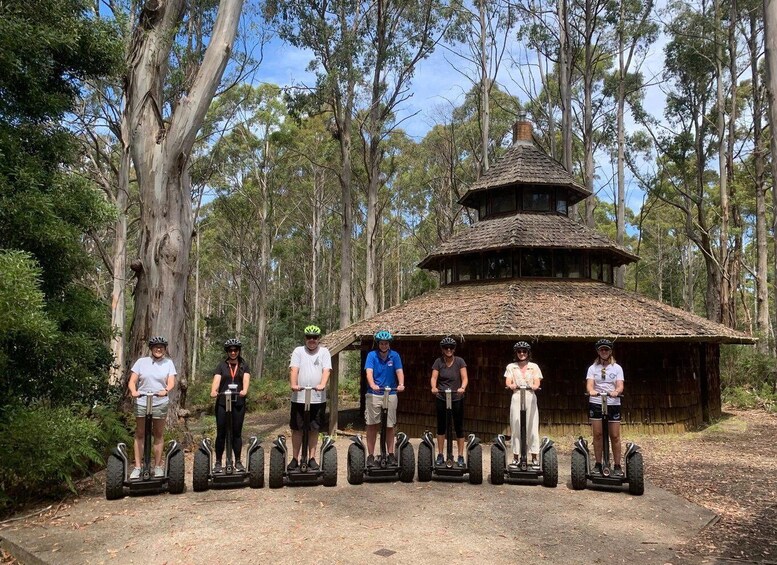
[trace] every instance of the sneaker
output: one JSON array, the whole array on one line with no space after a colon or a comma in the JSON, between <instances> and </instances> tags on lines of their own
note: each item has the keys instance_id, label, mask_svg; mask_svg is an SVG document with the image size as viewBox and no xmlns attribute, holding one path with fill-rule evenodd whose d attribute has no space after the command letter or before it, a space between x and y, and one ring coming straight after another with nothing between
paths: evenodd
<instances>
[{"instance_id":1,"label":"sneaker","mask_svg":"<svg viewBox=\"0 0 777 565\"><path fill-rule=\"evenodd\" d=\"M308 467L312 470L317 471L315 470L319 470L319 466L317 462L316 462L314 458L310 458L308 462Z\"/></svg>"},{"instance_id":2,"label":"sneaker","mask_svg":"<svg viewBox=\"0 0 777 565\"><path fill-rule=\"evenodd\" d=\"M164 477L164 471L163 467L157 465L154 469L154 477L156 478L160 478Z\"/></svg>"},{"instance_id":3,"label":"sneaker","mask_svg":"<svg viewBox=\"0 0 777 565\"><path fill-rule=\"evenodd\" d=\"M509 465L509 467L517 469L519 467L520 463L521 462L517 459L514 459Z\"/></svg>"},{"instance_id":4,"label":"sneaker","mask_svg":"<svg viewBox=\"0 0 777 565\"><path fill-rule=\"evenodd\" d=\"M214 465L213 469L213 473L216 474L222 473L223 471L222 465L221 462L216 462Z\"/></svg>"},{"instance_id":5,"label":"sneaker","mask_svg":"<svg viewBox=\"0 0 777 565\"><path fill-rule=\"evenodd\" d=\"M371 467L375 466L375 459L374 455L369 455L367 458L366 463L368 467Z\"/></svg>"},{"instance_id":6,"label":"sneaker","mask_svg":"<svg viewBox=\"0 0 777 565\"><path fill-rule=\"evenodd\" d=\"M463 456L459 455L457 461L457 463L458 467L463 468L465 467L465 461Z\"/></svg>"},{"instance_id":7,"label":"sneaker","mask_svg":"<svg viewBox=\"0 0 777 565\"><path fill-rule=\"evenodd\" d=\"M602 474L602 464L600 463L596 463L594 467L594 473L598 474Z\"/></svg>"},{"instance_id":8,"label":"sneaker","mask_svg":"<svg viewBox=\"0 0 777 565\"><path fill-rule=\"evenodd\" d=\"M613 471L613 475L617 477L622 477L623 475L622 467L619 465L615 465Z\"/></svg>"},{"instance_id":9,"label":"sneaker","mask_svg":"<svg viewBox=\"0 0 777 565\"><path fill-rule=\"evenodd\" d=\"M296 458L292 458L290 462L287 467L287 471L293 471L298 469L299 465L299 464Z\"/></svg>"},{"instance_id":10,"label":"sneaker","mask_svg":"<svg viewBox=\"0 0 777 565\"><path fill-rule=\"evenodd\" d=\"M130 475L130 480L135 480L139 479L141 474L141 469L138 467L134 467Z\"/></svg>"},{"instance_id":11,"label":"sneaker","mask_svg":"<svg viewBox=\"0 0 777 565\"><path fill-rule=\"evenodd\" d=\"M236 467L234 467L237 472L245 472L245 468L242 463L241 461L236 461L235 466Z\"/></svg>"},{"instance_id":12,"label":"sneaker","mask_svg":"<svg viewBox=\"0 0 777 565\"><path fill-rule=\"evenodd\" d=\"M435 464L439 466L444 464L445 462L443 454L438 454Z\"/></svg>"},{"instance_id":13,"label":"sneaker","mask_svg":"<svg viewBox=\"0 0 777 565\"><path fill-rule=\"evenodd\" d=\"M388 456L388 461L387 459L388 465L395 465L397 464L397 460L395 455L394 453L390 453Z\"/></svg>"}]
</instances>

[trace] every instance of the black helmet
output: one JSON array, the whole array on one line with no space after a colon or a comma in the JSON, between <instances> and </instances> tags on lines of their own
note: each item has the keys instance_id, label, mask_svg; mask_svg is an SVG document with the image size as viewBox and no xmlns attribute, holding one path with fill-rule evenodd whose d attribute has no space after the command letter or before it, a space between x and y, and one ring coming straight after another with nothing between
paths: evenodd
<instances>
[{"instance_id":1,"label":"black helmet","mask_svg":"<svg viewBox=\"0 0 777 565\"><path fill-rule=\"evenodd\" d=\"M231 348L235 348L240 349L242 348L242 345L239 339L235 338L231 338L227 340L226 340L224 344L224 347L225 351Z\"/></svg>"},{"instance_id":2,"label":"black helmet","mask_svg":"<svg viewBox=\"0 0 777 565\"><path fill-rule=\"evenodd\" d=\"M166 347L168 344L168 342L164 337L160 336L155 336L151 338L150 338L148 342L149 347L152 347L156 345L162 345Z\"/></svg>"},{"instance_id":3,"label":"black helmet","mask_svg":"<svg viewBox=\"0 0 777 565\"><path fill-rule=\"evenodd\" d=\"M598 340L595 345L595 349L598 351L600 348L604 347L610 349L614 348L613 347L613 341L612 341L608 339L604 338Z\"/></svg>"},{"instance_id":4,"label":"black helmet","mask_svg":"<svg viewBox=\"0 0 777 565\"><path fill-rule=\"evenodd\" d=\"M520 349L524 349L528 351L531 351L531 346L528 342L524 341L519 341L514 344L513 348L514 352Z\"/></svg>"},{"instance_id":5,"label":"black helmet","mask_svg":"<svg viewBox=\"0 0 777 565\"><path fill-rule=\"evenodd\" d=\"M449 336L445 336L440 342L440 346L443 347L451 347L455 348L457 344L456 340Z\"/></svg>"}]
</instances>

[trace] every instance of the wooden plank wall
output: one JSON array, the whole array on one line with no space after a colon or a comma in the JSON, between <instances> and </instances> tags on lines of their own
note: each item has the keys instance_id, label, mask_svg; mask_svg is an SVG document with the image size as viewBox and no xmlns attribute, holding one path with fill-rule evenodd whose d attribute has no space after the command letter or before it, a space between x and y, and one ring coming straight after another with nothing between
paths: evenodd
<instances>
[{"instance_id":1,"label":"wooden plank wall","mask_svg":"<svg viewBox=\"0 0 777 565\"><path fill-rule=\"evenodd\" d=\"M701 394L701 356L706 355L707 381L711 415L720 416L719 348L716 344L676 343L616 343L615 358L624 368L626 383L622 412L625 431L660 434L678 432L698 428L702 423ZM587 417L587 400L584 395L586 370L596 357L592 342L533 342L532 360L539 364L544 376L541 390L538 394L541 435L590 434ZM504 368L512 359L512 342L482 341L461 342L456 353L467 361L470 381L465 402L465 430L490 441L496 433L509 433L510 392L504 389ZM403 358L407 390L400 395L398 411L398 430L418 438L426 429L435 430L434 402L429 383L432 364L439 354L437 342L397 340L393 345ZM362 353L362 360L366 355L366 348Z\"/></svg>"}]
</instances>

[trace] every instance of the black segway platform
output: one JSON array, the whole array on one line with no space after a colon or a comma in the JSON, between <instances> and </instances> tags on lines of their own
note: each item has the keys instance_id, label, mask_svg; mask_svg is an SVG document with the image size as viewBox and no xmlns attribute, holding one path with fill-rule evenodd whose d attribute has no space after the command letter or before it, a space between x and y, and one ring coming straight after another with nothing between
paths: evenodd
<instances>
[{"instance_id":1,"label":"black segway platform","mask_svg":"<svg viewBox=\"0 0 777 565\"><path fill-rule=\"evenodd\" d=\"M130 495L156 494L167 491L173 494L183 493L185 489L185 466L183 450L177 441L173 440L168 442L165 457L165 473L163 477L154 477L151 454L153 441L152 428L152 401L155 393L145 393L146 405L144 440L144 450L140 476L138 479L130 479L130 460L125 442L120 443L113 450L107 461L106 484L106 499L111 500L123 498L128 490Z\"/></svg>"},{"instance_id":2,"label":"black segway platform","mask_svg":"<svg viewBox=\"0 0 777 565\"><path fill-rule=\"evenodd\" d=\"M586 488L589 482L593 485L616 487L621 487L625 484L628 485L628 493L637 496L644 494L644 476L643 457L639 446L632 442L627 442L624 455L625 467L622 474L616 474L610 467L610 444L609 440L607 394L601 392L598 396L602 399L602 436L603 444L601 473L595 471L592 464L592 456L589 450L588 442L581 435L575 442L571 462L571 481L573 490L582 490Z\"/></svg>"},{"instance_id":3,"label":"black segway platform","mask_svg":"<svg viewBox=\"0 0 777 565\"><path fill-rule=\"evenodd\" d=\"M372 479L389 481L398 479L403 482L412 482L415 474L415 454L406 434L402 432L397 433L395 439L395 454L396 462L391 462L388 456L386 440L389 398L392 388L387 386L383 391L381 413L381 425L379 438L380 454L375 456L375 464L371 466L366 466L366 458L367 450L361 435L350 438L353 443L349 446L347 457L347 477L349 483L355 485L362 484L365 479Z\"/></svg>"}]
</instances>

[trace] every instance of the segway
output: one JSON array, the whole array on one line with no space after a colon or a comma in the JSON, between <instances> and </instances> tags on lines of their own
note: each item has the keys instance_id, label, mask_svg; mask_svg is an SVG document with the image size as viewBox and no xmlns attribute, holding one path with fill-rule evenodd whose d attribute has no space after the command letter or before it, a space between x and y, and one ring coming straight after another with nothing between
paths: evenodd
<instances>
[{"instance_id":1,"label":"segway","mask_svg":"<svg viewBox=\"0 0 777 565\"><path fill-rule=\"evenodd\" d=\"M247 453L248 461L248 468L242 471L235 468L233 460L233 429L232 424L233 412L232 407L233 397L237 396L238 384L229 384L227 390L219 394L225 396L226 430L226 464L221 472L217 473L213 472L212 467L214 460L214 455L211 441L208 437L203 439L194 455L192 485L195 492L205 491L212 486L235 487L242 487L247 485L253 488L262 488L264 484L264 451L256 436L250 437Z\"/></svg>"},{"instance_id":2,"label":"segway","mask_svg":"<svg viewBox=\"0 0 777 565\"><path fill-rule=\"evenodd\" d=\"M625 473L618 475L613 474L610 468L610 452L608 406L608 393L599 393L602 403L602 437L603 443L602 472L598 473L591 468L591 455L588 448L588 442L581 436L575 441L571 462L571 481L573 490L581 490L586 488L588 480L594 485L621 486L628 483L628 493L638 496L644 494L644 480L643 457L638 445L632 442L626 443L625 462Z\"/></svg>"},{"instance_id":3,"label":"segway","mask_svg":"<svg viewBox=\"0 0 777 565\"><path fill-rule=\"evenodd\" d=\"M381 422L379 442L380 448L380 455L376 456L374 466L366 466L365 463L367 450L360 434L351 438L352 443L349 447L347 457L347 479L350 484L355 485L362 484L366 477L377 479L396 480L397 477L401 482L412 483L415 473L415 457L413 449L406 434L402 432L397 433L395 439L395 446L396 462L389 462L386 441L389 401L391 390L397 390L386 386L383 390L381 413Z\"/></svg>"},{"instance_id":4,"label":"segway","mask_svg":"<svg viewBox=\"0 0 777 565\"><path fill-rule=\"evenodd\" d=\"M426 430L422 436L418 451L418 477L420 482L427 482L433 479L441 479L460 478L468 475L470 484L482 484L482 447L480 439L473 434L469 434L466 443L466 466L460 467L455 463L453 456L453 440L452 393L450 389L445 389L446 411L446 458L441 464L437 464L434 458L435 448L435 439L431 431Z\"/></svg>"},{"instance_id":5,"label":"segway","mask_svg":"<svg viewBox=\"0 0 777 565\"><path fill-rule=\"evenodd\" d=\"M332 436L325 436L321 445L320 468L316 470L309 467L308 462L310 426L310 415L311 393L314 387L304 387L305 397L301 455L299 465L295 470L288 470L286 466L288 451L285 435L279 435L274 442L270 454L270 462L268 486L273 489L280 488L286 484L298 484L317 485L321 483L327 487L336 486L337 480L337 455Z\"/></svg>"},{"instance_id":6,"label":"segway","mask_svg":"<svg viewBox=\"0 0 777 565\"><path fill-rule=\"evenodd\" d=\"M528 446L526 392L530 388L524 384L517 388L520 392L520 455L518 465L507 464L507 454L512 452L508 447L504 434L497 435L491 447L491 483L497 485L502 485L507 479L517 482L542 480L544 487L555 488L558 483L558 459L554 442L547 437L543 437L540 443L539 454L539 462L536 466L527 462Z\"/></svg>"},{"instance_id":7,"label":"segway","mask_svg":"<svg viewBox=\"0 0 777 565\"><path fill-rule=\"evenodd\" d=\"M146 404L143 459L139 479L129 479L130 460L125 442L120 443L113 450L107 461L106 486L106 499L113 500L124 497L126 486L130 494L149 494L162 492L166 490L172 494L179 494L185 491L184 477L185 473L184 452L177 441L171 440L168 444L165 459L165 473L163 477L154 477L152 463L153 426L152 409L153 396L159 396L154 393L144 393Z\"/></svg>"}]
</instances>

